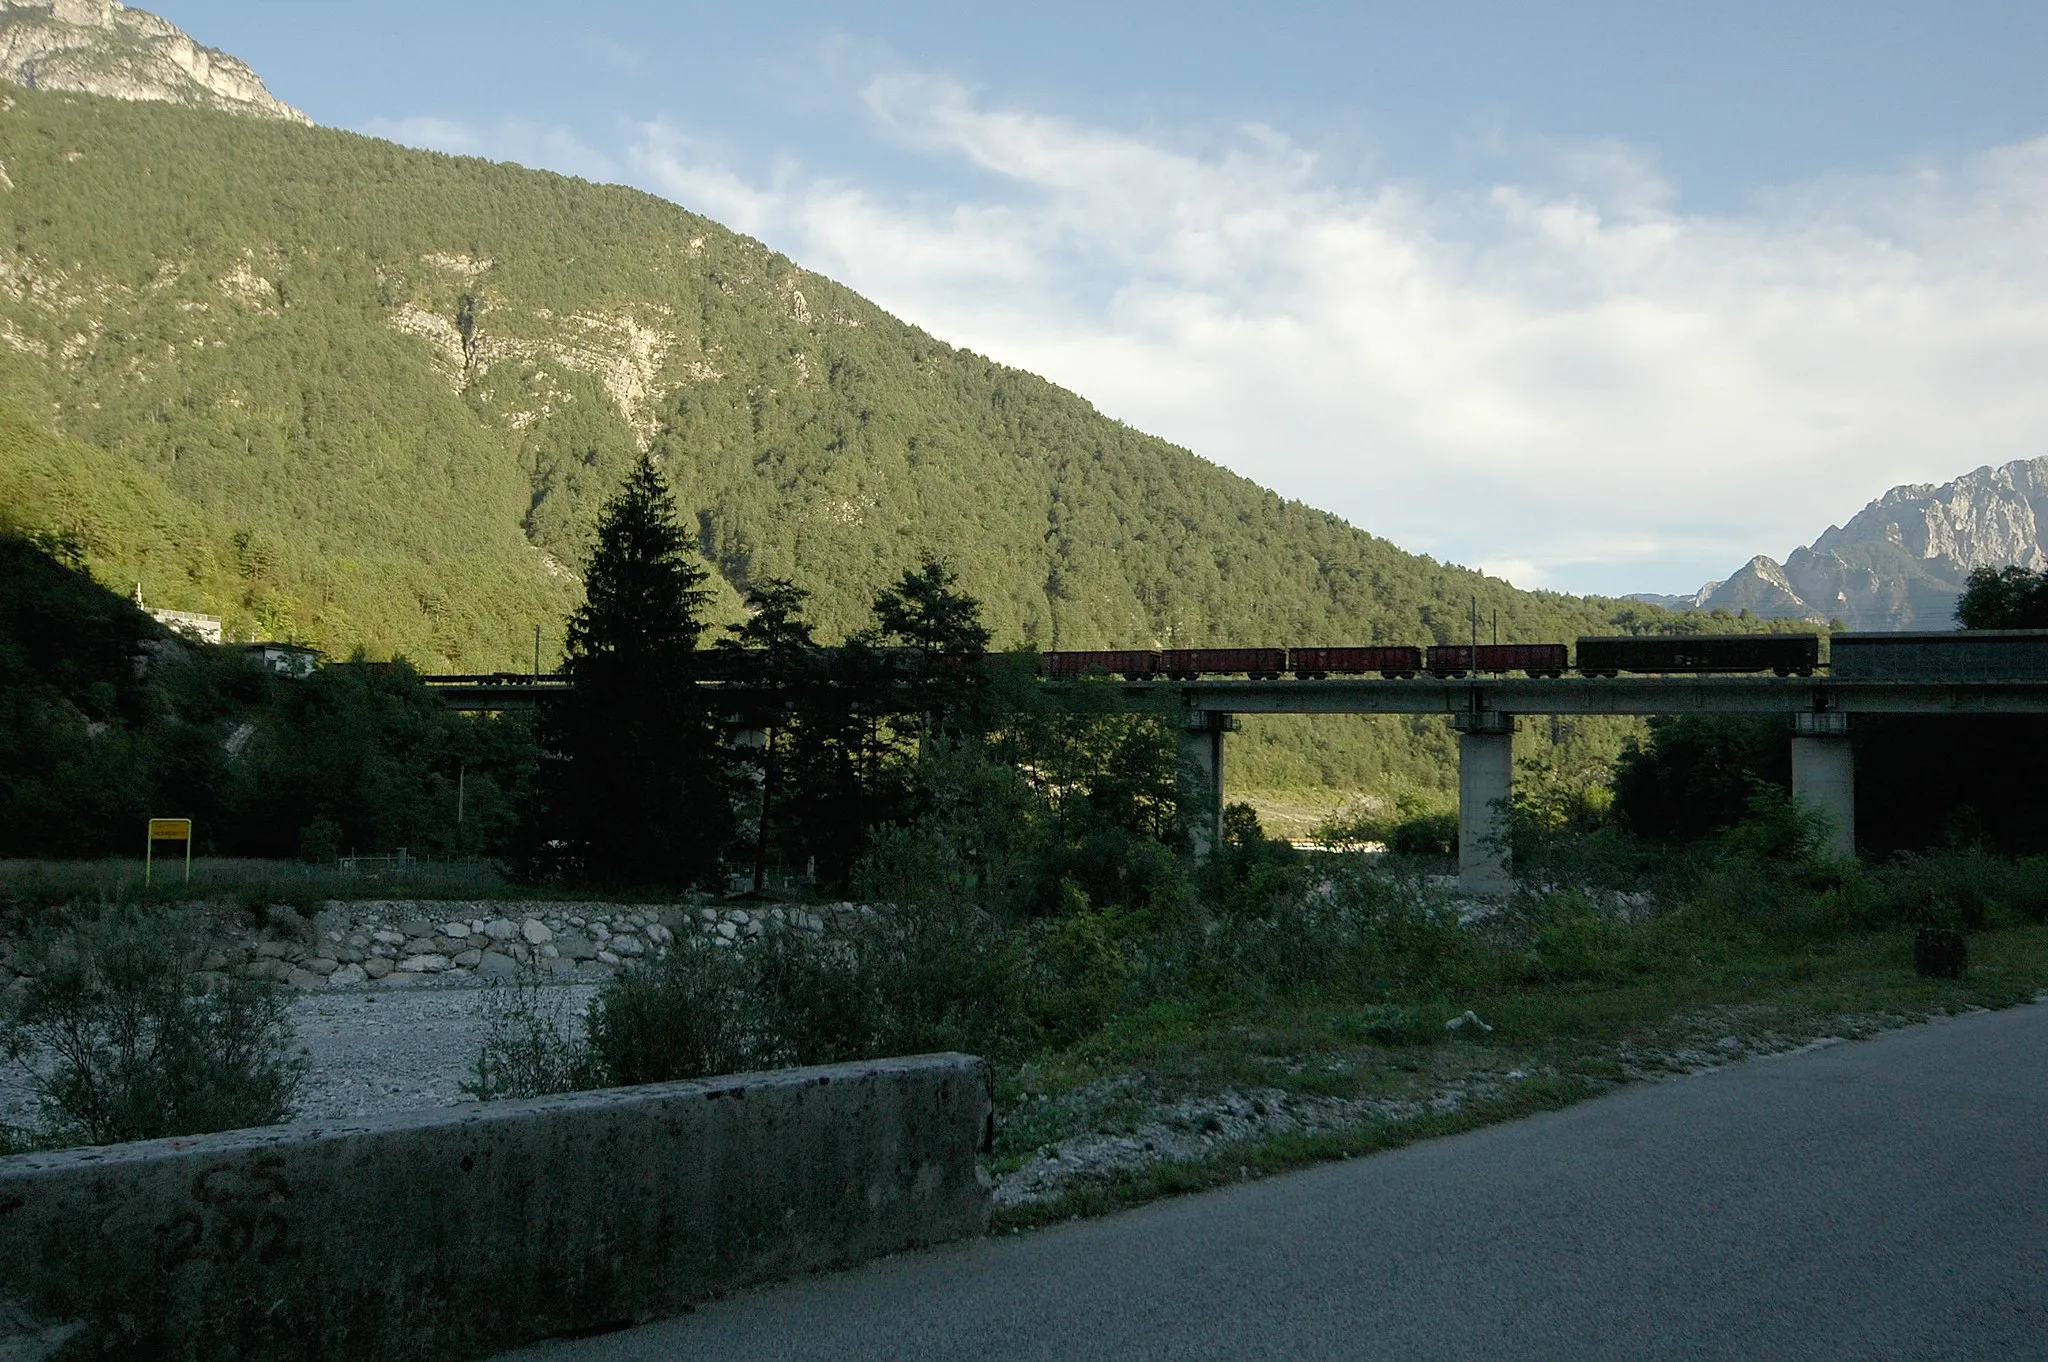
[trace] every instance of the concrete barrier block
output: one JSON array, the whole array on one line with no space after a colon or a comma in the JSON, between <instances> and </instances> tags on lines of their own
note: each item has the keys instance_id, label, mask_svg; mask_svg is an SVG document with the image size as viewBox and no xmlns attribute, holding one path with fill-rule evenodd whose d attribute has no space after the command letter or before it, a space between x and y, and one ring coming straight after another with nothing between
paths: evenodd
<instances>
[{"instance_id":1,"label":"concrete barrier block","mask_svg":"<svg viewBox=\"0 0 2048 1362\"><path fill-rule=\"evenodd\" d=\"M115 1356L210 1358L462 1358L553 1335L589 1332L659 1317L728 1289L984 1232L990 1192L977 1158L993 1125L989 1069L973 1056L948 1054L785 1071L0 1159L0 1358Z\"/></svg>"}]
</instances>

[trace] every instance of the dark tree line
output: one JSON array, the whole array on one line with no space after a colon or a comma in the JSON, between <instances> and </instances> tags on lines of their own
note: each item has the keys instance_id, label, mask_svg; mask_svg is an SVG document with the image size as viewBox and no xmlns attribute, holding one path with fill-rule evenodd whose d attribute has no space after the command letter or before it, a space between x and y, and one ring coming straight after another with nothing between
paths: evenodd
<instances>
[{"instance_id":1,"label":"dark tree line","mask_svg":"<svg viewBox=\"0 0 2048 1362\"><path fill-rule=\"evenodd\" d=\"M790 580L764 576L748 586L748 618L708 644L702 619L704 570L693 557L654 459L644 456L602 518L584 605L570 620L567 669L575 687L542 721L541 776L525 833L528 871L536 876L615 886L713 886L736 876L760 885L771 867L807 874L824 888L905 896L936 891L1029 910L1078 901L1142 902L1180 841L1177 747L1157 716L1127 714L1119 701L1084 686L1055 697L1036 684L1036 654L992 655L979 604L931 553L875 597L870 621L839 646L821 647L806 613L810 593Z\"/></svg>"},{"instance_id":2,"label":"dark tree line","mask_svg":"<svg viewBox=\"0 0 2048 1362\"><path fill-rule=\"evenodd\" d=\"M428 858L497 853L510 843L523 791L531 784L534 750L529 726L516 716L482 719L450 713L406 664L336 663L299 680L274 677L233 647L208 647L172 635L125 598L93 582L64 542L0 533L0 856L90 857L139 854L145 818L190 817L201 854L324 858L352 850L385 852L401 846Z\"/></svg>"}]
</instances>

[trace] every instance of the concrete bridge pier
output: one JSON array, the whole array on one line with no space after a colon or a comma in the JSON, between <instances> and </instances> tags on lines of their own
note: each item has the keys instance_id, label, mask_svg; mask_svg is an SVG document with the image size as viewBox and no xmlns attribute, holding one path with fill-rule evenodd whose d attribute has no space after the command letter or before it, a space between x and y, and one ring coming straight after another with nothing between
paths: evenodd
<instances>
[{"instance_id":1,"label":"concrete bridge pier","mask_svg":"<svg viewBox=\"0 0 2048 1362\"><path fill-rule=\"evenodd\" d=\"M1193 831L1193 855L1197 862L1205 861L1222 838L1222 824L1225 734L1240 729L1235 714L1205 710L1192 710L1185 712L1180 745L1181 783Z\"/></svg>"},{"instance_id":2,"label":"concrete bridge pier","mask_svg":"<svg viewBox=\"0 0 2048 1362\"><path fill-rule=\"evenodd\" d=\"M1509 827L1508 804L1512 790L1512 737L1516 727L1514 716L1490 710L1452 715L1459 738L1459 889L1467 894L1500 894L1512 889L1507 840Z\"/></svg>"},{"instance_id":3,"label":"concrete bridge pier","mask_svg":"<svg viewBox=\"0 0 2048 1362\"><path fill-rule=\"evenodd\" d=\"M1793 798L1824 816L1828 824L1822 850L1836 859L1853 858L1855 848L1854 766L1848 727L1848 715L1837 710L1795 713L1791 752Z\"/></svg>"}]
</instances>

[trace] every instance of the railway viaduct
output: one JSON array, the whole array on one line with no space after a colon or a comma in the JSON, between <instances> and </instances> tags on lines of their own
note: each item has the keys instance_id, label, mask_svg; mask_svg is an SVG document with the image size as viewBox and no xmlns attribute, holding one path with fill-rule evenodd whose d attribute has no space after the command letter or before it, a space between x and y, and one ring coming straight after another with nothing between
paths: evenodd
<instances>
[{"instance_id":1,"label":"railway viaduct","mask_svg":"<svg viewBox=\"0 0 2048 1362\"><path fill-rule=\"evenodd\" d=\"M1567 677L1555 678L1387 679L1131 681L1120 684L1124 692L1155 706L1164 694L1178 694L1183 766L1195 772L1215 817L1198 851L1219 839L1227 737L1245 714L1345 714L1444 715L1459 734L1460 889L1471 894L1503 893L1511 884L1505 849L1507 802L1512 792L1512 742L1519 717L1556 715L1771 714L1784 716L1791 748L1794 796L1826 816L1832 852L1847 857L1855 845L1854 769L1848 731L1856 715L1903 714L1938 716L2048 714L2048 680L1852 680L1827 677L1671 676ZM491 710L529 706L568 687L558 677L424 677L454 709Z\"/></svg>"},{"instance_id":2,"label":"railway viaduct","mask_svg":"<svg viewBox=\"0 0 2048 1362\"><path fill-rule=\"evenodd\" d=\"M1848 727L1858 714L1977 715L2048 714L2048 681L1885 681L1739 676L1590 678L1570 676L1554 679L1496 677L1467 680L1179 681L1183 763L1199 772L1209 794L1220 810L1227 737L1242 714L1444 714L1459 734L1459 874L1461 890L1479 895L1502 892L1511 885L1505 851L1507 802L1512 792L1512 743L1519 716L1546 715L1772 714L1785 716L1791 749L1794 795L1827 818L1830 851L1845 857L1854 853L1854 772ZM1126 689L1156 692L1158 683L1134 683Z\"/></svg>"}]
</instances>

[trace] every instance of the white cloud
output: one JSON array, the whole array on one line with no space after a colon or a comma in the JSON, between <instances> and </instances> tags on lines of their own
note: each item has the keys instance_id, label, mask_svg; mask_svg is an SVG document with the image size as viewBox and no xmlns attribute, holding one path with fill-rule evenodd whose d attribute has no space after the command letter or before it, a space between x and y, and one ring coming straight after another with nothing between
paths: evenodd
<instances>
[{"instance_id":1,"label":"white cloud","mask_svg":"<svg viewBox=\"0 0 2048 1362\"><path fill-rule=\"evenodd\" d=\"M641 126L620 159L634 181L760 237L938 335L1075 388L1110 413L1414 549L1498 566L1523 585L1678 590L1808 539L1896 481L1940 480L1979 464L2048 453L2048 257L2048 140L1987 151L1962 163L1778 189L1739 215L1690 215L1651 159L1621 143L1518 145L1518 175L1478 192L1328 178L1309 149L1263 126L1201 149L990 104L952 81L894 73L869 81L860 102L877 139L950 175L953 191L920 194L808 173L788 162L751 177L718 149L662 121Z\"/></svg>"}]
</instances>

